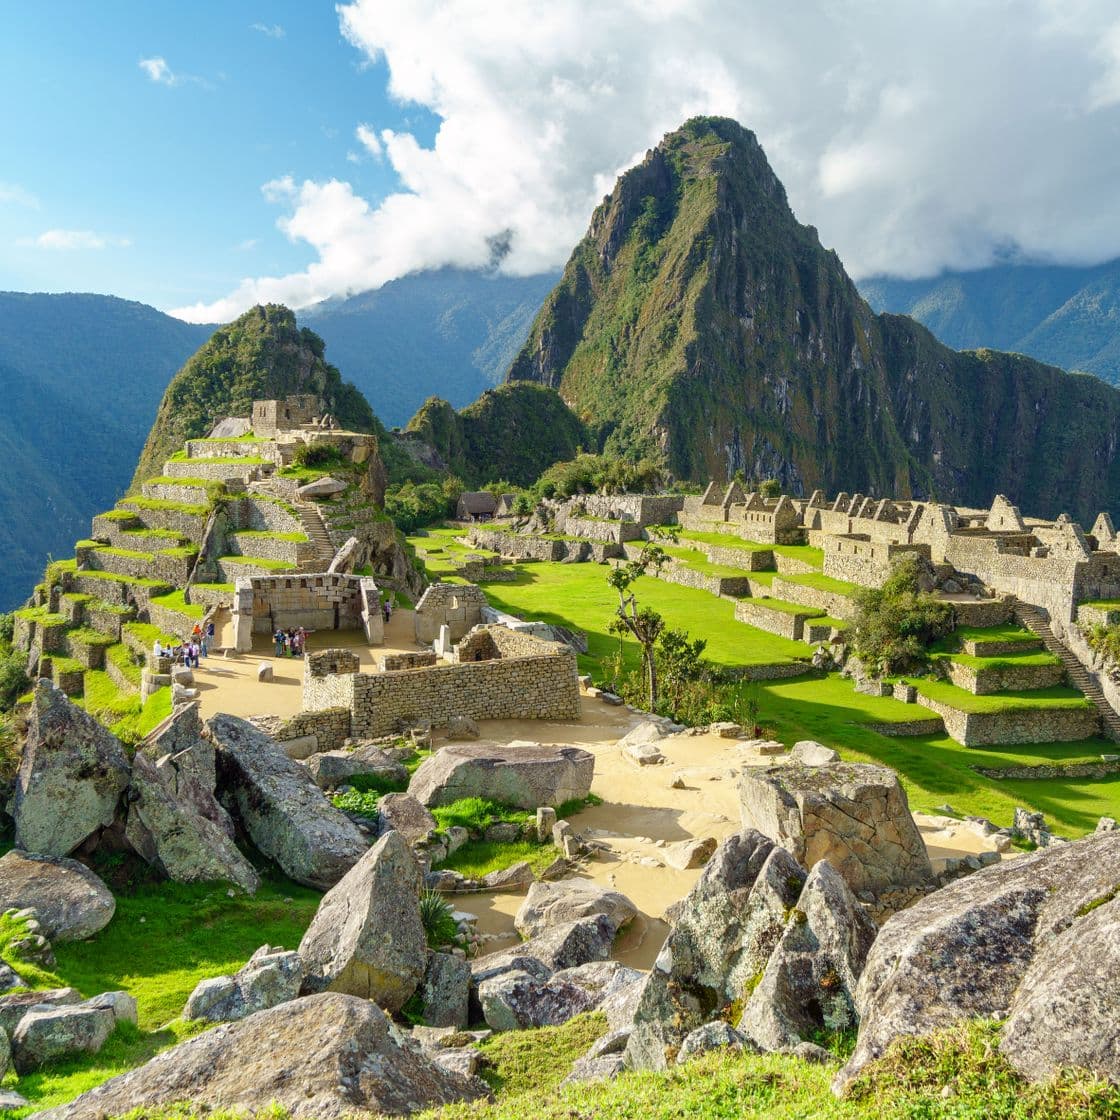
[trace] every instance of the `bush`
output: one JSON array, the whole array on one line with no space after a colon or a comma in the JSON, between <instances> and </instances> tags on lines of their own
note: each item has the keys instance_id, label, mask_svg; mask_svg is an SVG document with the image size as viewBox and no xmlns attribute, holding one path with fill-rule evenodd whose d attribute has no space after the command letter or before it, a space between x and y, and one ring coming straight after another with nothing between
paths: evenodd
<instances>
[{"instance_id":1,"label":"bush","mask_svg":"<svg viewBox=\"0 0 1120 1120\"><path fill-rule=\"evenodd\" d=\"M437 950L447 945L458 943L459 931L452 907L437 891L425 890L420 899L420 914L427 944L430 949Z\"/></svg>"},{"instance_id":2,"label":"bush","mask_svg":"<svg viewBox=\"0 0 1120 1120\"><path fill-rule=\"evenodd\" d=\"M297 447L293 457L295 465L308 468L319 468L326 469L344 464L346 460L339 449L335 445L327 443L302 443Z\"/></svg>"},{"instance_id":3,"label":"bush","mask_svg":"<svg viewBox=\"0 0 1120 1120\"><path fill-rule=\"evenodd\" d=\"M1114 663L1120 663L1120 626L1114 625L1110 626L1098 625L1090 628L1086 633L1086 639L1093 650Z\"/></svg>"},{"instance_id":4,"label":"bush","mask_svg":"<svg viewBox=\"0 0 1120 1120\"><path fill-rule=\"evenodd\" d=\"M607 493L642 492L659 489L663 480L662 470L658 464L648 458L634 463L611 456L582 453L572 460L556 463L542 474L536 483L535 490L538 497L553 498L568 498L581 493L603 492Z\"/></svg>"},{"instance_id":5,"label":"bush","mask_svg":"<svg viewBox=\"0 0 1120 1120\"><path fill-rule=\"evenodd\" d=\"M919 589L921 563L916 556L908 556L897 562L882 588L861 590L855 596L856 613L853 630L853 641L857 655L874 672L885 674L911 672L927 663L929 644L949 633L954 627L953 606Z\"/></svg>"},{"instance_id":6,"label":"bush","mask_svg":"<svg viewBox=\"0 0 1120 1120\"><path fill-rule=\"evenodd\" d=\"M415 483L408 480L386 492L384 510L400 531L409 534L424 526L443 521L454 514L458 499L463 490L463 484L459 479L452 477L441 482Z\"/></svg>"}]
</instances>

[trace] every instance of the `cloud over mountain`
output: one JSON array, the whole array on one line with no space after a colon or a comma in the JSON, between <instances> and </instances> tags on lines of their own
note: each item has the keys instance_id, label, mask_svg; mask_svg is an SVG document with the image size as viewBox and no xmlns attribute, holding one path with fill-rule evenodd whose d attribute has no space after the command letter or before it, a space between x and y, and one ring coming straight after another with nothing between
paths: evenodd
<instances>
[{"instance_id":1,"label":"cloud over mountain","mask_svg":"<svg viewBox=\"0 0 1120 1120\"><path fill-rule=\"evenodd\" d=\"M614 178L681 121L695 114L725 114L756 131L801 218L817 225L854 274L922 275L944 268L973 268L1013 256L1084 263L1120 255L1120 148L1112 140L1120 118L1120 14L1108 0L1028 0L1012 9L1002 4L958 5L816 0L789 6L709 0L566 0L485 10L467 0L420 0L403 6L357 0L339 8L343 33L369 60L386 62L393 97L430 109L442 122L430 148L408 132L378 131L376 121L351 121L368 153L381 149L401 188L383 199L364 199L344 180L283 180L266 191L285 211L279 227L316 254L304 272L246 280L226 299L176 312L197 320L228 319L255 300L282 300L298 307L328 296L374 287L419 268L486 265L495 236L509 239L503 270L524 274L561 265Z\"/></svg>"}]
</instances>

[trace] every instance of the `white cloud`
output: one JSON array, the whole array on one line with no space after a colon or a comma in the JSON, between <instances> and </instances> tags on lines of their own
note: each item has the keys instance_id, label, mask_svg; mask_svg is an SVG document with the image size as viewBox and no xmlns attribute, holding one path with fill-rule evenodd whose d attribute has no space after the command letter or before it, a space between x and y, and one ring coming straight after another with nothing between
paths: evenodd
<instances>
[{"instance_id":1,"label":"white cloud","mask_svg":"<svg viewBox=\"0 0 1120 1120\"><path fill-rule=\"evenodd\" d=\"M400 182L400 190L379 201L362 199L347 182L308 180L265 192L286 211L278 226L316 254L304 272L246 280L226 299L177 312L201 320L228 318L259 298L301 305L329 296L374 287L412 270L448 264L479 266L490 260L492 238L509 231L511 248L502 268L521 274L562 265L615 176L689 116L701 113L732 115L757 133L801 220L815 225L856 277L884 270L905 276L982 266L1008 251L1039 259L1086 262L1120 255L1120 144L1120 29L1113 0L1025 0L1012 11L1004 4L959 5L900 0L886 6L871 0L807 0L795 5L717 0L554 0L548 5L503 5L499 14L471 0L414 0L406 6L356 0L339 8L343 34L371 61L386 63L392 97L434 112L441 123L430 148L408 132L356 132L367 153L379 148Z\"/></svg>"},{"instance_id":2,"label":"white cloud","mask_svg":"<svg viewBox=\"0 0 1120 1120\"><path fill-rule=\"evenodd\" d=\"M355 131L355 136L370 155L377 159L382 159L384 152L382 144L376 133L369 125L363 123L358 125Z\"/></svg>"},{"instance_id":3,"label":"white cloud","mask_svg":"<svg viewBox=\"0 0 1120 1120\"><path fill-rule=\"evenodd\" d=\"M259 243L259 240L255 238L247 238L238 243L236 247L238 251L248 252L254 250Z\"/></svg>"},{"instance_id":4,"label":"white cloud","mask_svg":"<svg viewBox=\"0 0 1120 1120\"><path fill-rule=\"evenodd\" d=\"M256 22L251 25L251 29L273 39L281 39L285 37L286 33L285 29L282 25L276 24L267 24L260 22Z\"/></svg>"},{"instance_id":5,"label":"white cloud","mask_svg":"<svg viewBox=\"0 0 1120 1120\"><path fill-rule=\"evenodd\" d=\"M0 181L0 205L12 205L37 210L41 208L40 200L31 192L18 184Z\"/></svg>"},{"instance_id":6,"label":"white cloud","mask_svg":"<svg viewBox=\"0 0 1120 1120\"><path fill-rule=\"evenodd\" d=\"M173 71L163 56L154 56L139 60L138 65L152 82L170 87L175 87L190 84L196 85L208 90L214 89L212 83L206 79L196 75Z\"/></svg>"},{"instance_id":7,"label":"white cloud","mask_svg":"<svg viewBox=\"0 0 1120 1120\"><path fill-rule=\"evenodd\" d=\"M56 229L46 230L34 238L20 239L19 244L23 246L46 250L100 250L108 248L122 248L131 246L131 240L128 238L85 230Z\"/></svg>"}]
</instances>

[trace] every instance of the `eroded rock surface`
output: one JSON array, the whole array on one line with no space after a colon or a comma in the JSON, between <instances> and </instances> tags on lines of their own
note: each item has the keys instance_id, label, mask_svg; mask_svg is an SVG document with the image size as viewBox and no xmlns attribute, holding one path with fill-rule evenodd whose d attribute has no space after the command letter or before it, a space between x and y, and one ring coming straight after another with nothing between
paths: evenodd
<instances>
[{"instance_id":1,"label":"eroded rock surface","mask_svg":"<svg viewBox=\"0 0 1120 1120\"><path fill-rule=\"evenodd\" d=\"M34 908L43 934L52 942L82 940L92 936L109 924L115 912L115 899L103 882L83 864L69 858L45 856L13 849L0 858L0 910Z\"/></svg>"},{"instance_id":2,"label":"eroded rock surface","mask_svg":"<svg viewBox=\"0 0 1120 1120\"><path fill-rule=\"evenodd\" d=\"M631 901L619 892L582 879L565 879L551 882L535 882L530 886L526 897L515 918L515 927L523 937L531 938L553 926L561 925L596 914L604 914L613 922L617 930L637 916L637 908Z\"/></svg>"},{"instance_id":3,"label":"eroded rock surface","mask_svg":"<svg viewBox=\"0 0 1120 1120\"><path fill-rule=\"evenodd\" d=\"M190 996L182 1014L183 1019L200 1019L215 1022L240 1020L253 1013L273 1007L298 997L303 978L303 963L298 953L263 945L255 952L243 968L233 975L207 979L200 982Z\"/></svg>"}]
</instances>

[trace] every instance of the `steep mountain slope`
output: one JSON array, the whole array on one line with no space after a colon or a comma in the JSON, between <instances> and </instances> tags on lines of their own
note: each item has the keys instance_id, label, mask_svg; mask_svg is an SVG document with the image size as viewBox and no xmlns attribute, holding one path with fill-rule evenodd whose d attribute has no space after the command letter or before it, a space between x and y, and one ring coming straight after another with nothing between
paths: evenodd
<instances>
[{"instance_id":1,"label":"steep mountain slope","mask_svg":"<svg viewBox=\"0 0 1120 1120\"><path fill-rule=\"evenodd\" d=\"M333 360L365 395L376 413L389 425L404 424L430 394L436 393L459 408L475 400L484 390L498 384L527 335L532 319L559 276L555 273L515 278L494 272L447 268L408 275L375 291L323 303L299 312L299 319L323 338Z\"/></svg>"},{"instance_id":2,"label":"steep mountain slope","mask_svg":"<svg viewBox=\"0 0 1120 1120\"><path fill-rule=\"evenodd\" d=\"M298 328L294 313L281 305L257 305L229 325L219 328L176 374L164 394L135 472L134 483L159 473L162 463L188 439L204 436L217 418L228 415L248 416L254 399L280 399L296 393L312 393L321 397L342 426L358 431L381 430L369 404L353 385L343 382L339 371L324 360L324 341L308 328Z\"/></svg>"},{"instance_id":3,"label":"steep mountain slope","mask_svg":"<svg viewBox=\"0 0 1120 1120\"><path fill-rule=\"evenodd\" d=\"M1068 512L1089 519L1101 508L1120 509L1120 394L1095 379L1074 376L1019 356L986 352L958 355L909 318L875 315L856 289L835 253L823 249L813 228L798 224L754 134L725 118L699 118L666 137L599 207L507 376L555 387L612 454L657 453L679 477L774 476L788 488L922 496L982 504L999 490L1041 515Z\"/></svg>"},{"instance_id":4,"label":"steep mountain slope","mask_svg":"<svg viewBox=\"0 0 1120 1120\"><path fill-rule=\"evenodd\" d=\"M458 413L448 402L435 397L429 398L409 423L400 442L421 448L425 457L456 474L470 486L502 480L528 486L551 464L573 457L586 439L586 432L578 419L552 389L526 383L516 383L485 391L479 399Z\"/></svg>"},{"instance_id":5,"label":"steep mountain slope","mask_svg":"<svg viewBox=\"0 0 1120 1120\"><path fill-rule=\"evenodd\" d=\"M93 513L110 506L127 485L161 395L174 371L210 334L213 327L189 325L142 304L98 295L0 293L0 452L4 464L0 482L0 612L18 604L41 573L48 554L66 556L75 538L84 534Z\"/></svg>"},{"instance_id":6,"label":"steep mountain slope","mask_svg":"<svg viewBox=\"0 0 1120 1120\"><path fill-rule=\"evenodd\" d=\"M1120 259L1089 268L1036 265L1008 265L917 280L900 280L888 277L872 277L860 282L859 289L875 310L906 314L925 324L940 340L956 348L987 346L1024 353L1059 366L1092 373L1112 384L1120 384Z\"/></svg>"}]
</instances>

